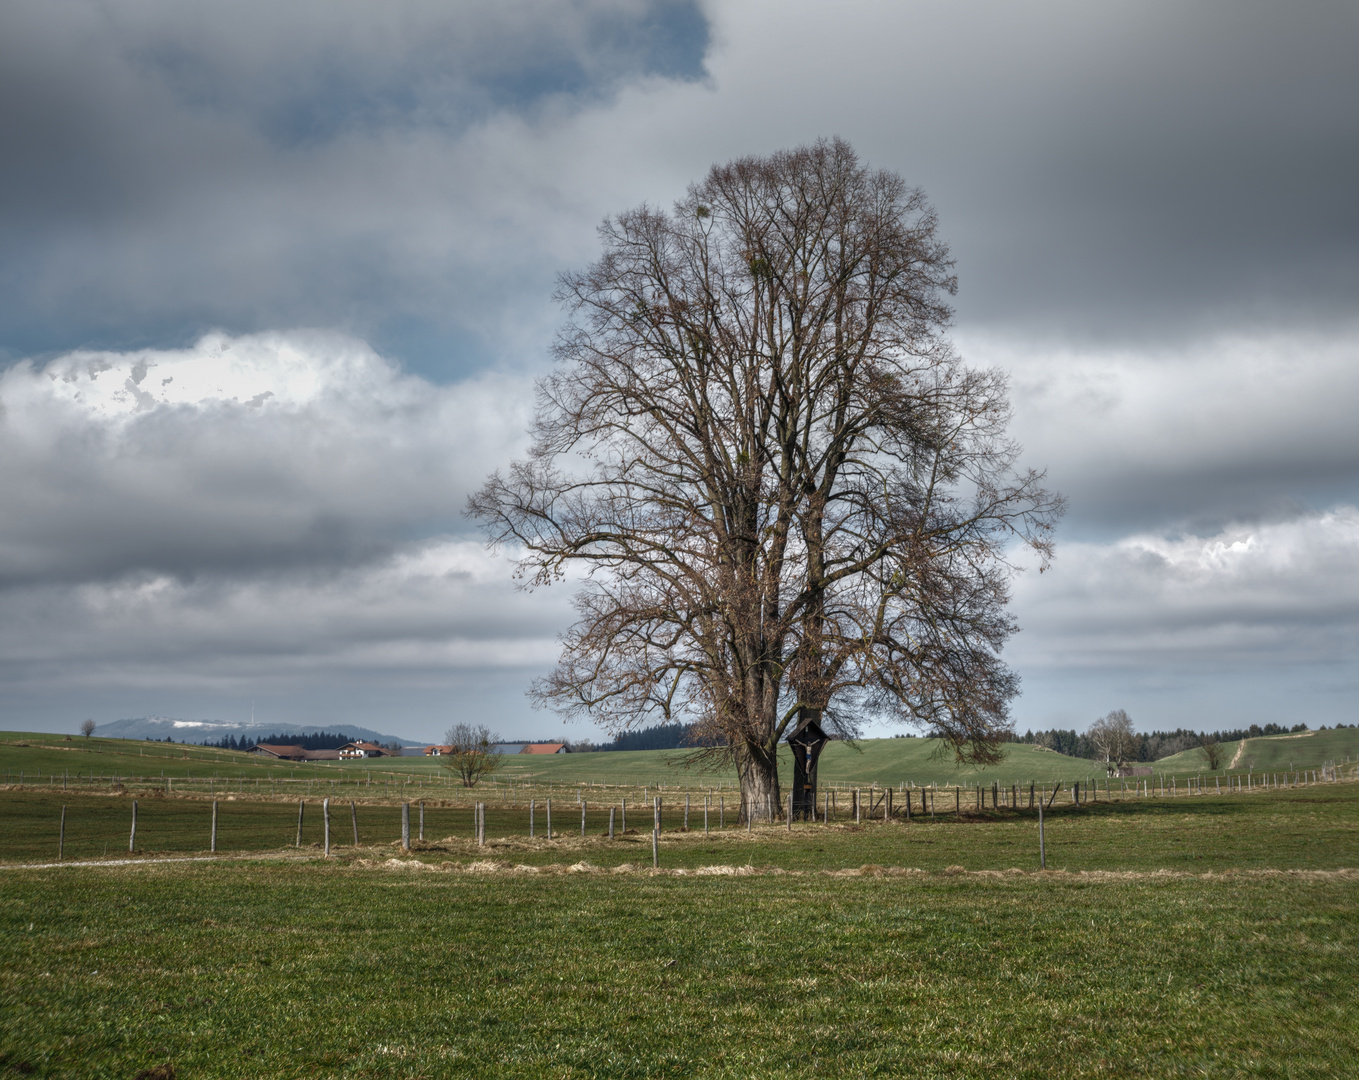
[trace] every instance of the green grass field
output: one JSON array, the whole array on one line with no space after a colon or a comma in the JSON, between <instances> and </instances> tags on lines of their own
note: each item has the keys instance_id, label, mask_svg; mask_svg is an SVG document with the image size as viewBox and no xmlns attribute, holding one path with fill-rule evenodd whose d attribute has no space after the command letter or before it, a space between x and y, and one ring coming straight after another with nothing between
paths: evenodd
<instances>
[{"instance_id":1,"label":"green grass field","mask_svg":"<svg viewBox=\"0 0 1359 1080\"><path fill-rule=\"evenodd\" d=\"M927 874L686 876L412 871L404 866L276 862L26 872L5 877L0 899L0 1065L12 1075L130 1078L143 1069L172 1064L176 1077L1089 1077L1093 1076L1328 1077L1348 1075L1359 1055L1357 875L1314 871L1217 875Z\"/></svg>"},{"instance_id":2,"label":"green grass field","mask_svg":"<svg viewBox=\"0 0 1359 1080\"><path fill-rule=\"evenodd\" d=\"M0 1075L123 1077L169 1063L178 1077L987 1077L1194 1076L1327 1077L1347 1075L1359 1057L1359 782L1345 781L1249 793L1055 805L1044 821L1049 871L1037 872L1037 816L1005 809L887 823L784 826L683 832L672 805L653 873L649 835L600 836L607 819L593 816L583 840L574 803L562 812L557 839L527 838L521 809L492 806L486 848L474 844L468 807L426 804L426 842L401 853L397 803L360 805L360 845L353 845L346 805L332 824L340 846L321 859L318 806L309 803L301 851L294 847L297 803L263 798L219 799L221 860L125 864L130 797L8 788L0 798ZM139 858L198 857L206 846L211 802L193 796L139 799ZM111 861L51 868L55 814L68 805L68 857Z\"/></svg>"},{"instance_id":3,"label":"green grass field","mask_svg":"<svg viewBox=\"0 0 1359 1080\"><path fill-rule=\"evenodd\" d=\"M287 764L235 752L173 744L9 732L0 734L0 782L52 782L53 776L83 785L112 777L171 778L193 790L207 789L213 778L255 785L255 793L293 791L310 785L313 795L331 783L345 788L346 797L386 797L396 785L434 787L450 785L448 776L432 758L386 758L351 765L334 762ZM958 786L1090 780L1103 773L1099 764L1022 744L1010 744L1002 764L986 769L956 766L933 739L868 739L855 746L833 742L822 755L818 778L823 786L844 789L874 785ZM732 791L735 773L727 768L710 771L684 767L682 751L637 751L546 756L512 755L498 774L495 786L563 791L581 786L644 790ZM1226 747L1228 761L1237 756L1235 772L1315 768L1325 763L1359 761L1359 728L1248 740L1238 757L1236 743ZM1186 777L1206 770L1201 750L1194 750L1154 763L1158 775ZM791 763L785 751L780 772L785 785L791 777Z\"/></svg>"}]
</instances>

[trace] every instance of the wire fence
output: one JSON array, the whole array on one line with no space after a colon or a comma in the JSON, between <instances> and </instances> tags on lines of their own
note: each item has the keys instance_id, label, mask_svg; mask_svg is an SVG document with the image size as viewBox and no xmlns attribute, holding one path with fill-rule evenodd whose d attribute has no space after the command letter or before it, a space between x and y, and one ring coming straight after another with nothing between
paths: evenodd
<instances>
[{"instance_id":1,"label":"wire fence","mask_svg":"<svg viewBox=\"0 0 1359 1080\"><path fill-rule=\"evenodd\" d=\"M396 787L279 779L259 784L242 779L113 777L26 777L0 790L0 860L107 858L132 853L261 852L289 847L337 851L395 845L407 847L450 841L484 846L489 836L549 841L570 838L616 839L641 833L757 831L817 823L827 825L936 822L1111 803L1259 795L1359 779L1359 764L1328 764L1288 773L1222 773L1190 777L1100 778L1074 783L830 788L817 793L816 801L795 806L792 796L746 807L732 790L662 792L645 786L628 793L583 784L551 795L511 785L473 789L423 787L417 781Z\"/></svg>"}]
</instances>

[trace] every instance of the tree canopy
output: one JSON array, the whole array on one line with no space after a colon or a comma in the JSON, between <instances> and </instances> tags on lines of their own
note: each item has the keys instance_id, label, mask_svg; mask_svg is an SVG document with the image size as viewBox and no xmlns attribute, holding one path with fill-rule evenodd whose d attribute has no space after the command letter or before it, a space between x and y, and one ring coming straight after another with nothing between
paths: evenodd
<instances>
[{"instance_id":1,"label":"tree canopy","mask_svg":"<svg viewBox=\"0 0 1359 1080\"><path fill-rule=\"evenodd\" d=\"M696 720L736 760L746 810L778 806L777 745L793 724L812 718L828 730L851 735L860 716L885 714L927 725L947 739L961 759L993 761L1009 732L1008 707L1018 681L999 656L1015 625L1005 608L1017 541L1046 564L1061 500L1044 489L1040 472L1017 470L1004 375L965 366L944 333L956 284L949 255L926 197L893 173L866 169L846 143L837 140L714 167L669 213L646 205L606 220L599 230L604 252L592 267L562 276L558 296L571 314L556 343L557 369L540 382L530 456L491 478L469 504L495 543L516 544L526 585L545 584L583 567L577 613L555 672L534 690L542 700L622 730L651 718Z\"/></svg>"}]
</instances>

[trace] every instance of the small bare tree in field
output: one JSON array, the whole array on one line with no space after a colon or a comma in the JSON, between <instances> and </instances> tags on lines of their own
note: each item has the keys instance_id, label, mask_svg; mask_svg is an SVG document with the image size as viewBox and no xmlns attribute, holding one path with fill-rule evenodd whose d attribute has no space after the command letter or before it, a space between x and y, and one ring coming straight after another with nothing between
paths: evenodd
<instances>
[{"instance_id":1,"label":"small bare tree in field","mask_svg":"<svg viewBox=\"0 0 1359 1080\"><path fill-rule=\"evenodd\" d=\"M1200 747L1204 754L1208 768L1212 771L1217 771L1220 767L1223 755L1223 748L1215 735L1205 734L1200 737Z\"/></svg>"},{"instance_id":2,"label":"small bare tree in field","mask_svg":"<svg viewBox=\"0 0 1359 1080\"><path fill-rule=\"evenodd\" d=\"M1010 413L1004 374L965 366L943 332L951 317L952 264L925 197L895 174L867 169L846 143L837 140L715 167L669 212L645 206L604 221L600 261L562 277L558 295L572 315L557 339L555 372L540 382L530 456L493 476L468 505L495 542L523 551L519 570L529 585L547 584L578 568L587 571L559 665L535 690L541 700L619 730L659 718L698 721L700 740L733 759L740 779L743 815L780 806L777 753L779 741L805 720L851 735L860 716L892 717L932 728L966 761L995 762L1010 731L1008 708L1019 682L998 655L1016 625L1006 609L1014 553L1026 546L1046 565L1061 500L1043 488L1041 473L1017 470L1018 447L1005 435Z\"/></svg>"},{"instance_id":3,"label":"small bare tree in field","mask_svg":"<svg viewBox=\"0 0 1359 1080\"><path fill-rule=\"evenodd\" d=\"M1122 767L1136 750L1136 739L1131 720L1125 710L1116 709L1095 721L1088 730L1087 736L1105 762L1111 772Z\"/></svg>"},{"instance_id":4,"label":"small bare tree in field","mask_svg":"<svg viewBox=\"0 0 1359 1080\"><path fill-rule=\"evenodd\" d=\"M87 738L91 736L95 730L97 725L92 719L85 719L80 726L80 733Z\"/></svg>"},{"instance_id":5,"label":"small bare tree in field","mask_svg":"<svg viewBox=\"0 0 1359 1080\"><path fill-rule=\"evenodd\" d=\"M504 756L495 748L500 738L485 726L460 723L449 729L445 736L448 749L440 755L440 764L458 776L466 787L473 787L481 780L494 773L504 763Z\"/></svg>"}]
</instances>

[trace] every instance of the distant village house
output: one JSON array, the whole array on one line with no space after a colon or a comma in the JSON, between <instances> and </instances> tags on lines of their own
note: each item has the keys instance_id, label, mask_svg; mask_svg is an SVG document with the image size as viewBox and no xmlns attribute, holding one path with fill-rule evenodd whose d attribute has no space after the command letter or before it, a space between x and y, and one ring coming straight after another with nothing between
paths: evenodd
<instances>
[{"instance_id":1,"label":"distant village house","mask_svg":"<svg viewBox=\"0 0 1359 1080\"><path fill-rule=\"evenodd\" d=\"M345 760L363 758L371 758L387 756L391 756L388 751L374 743L358 741L345 744L338 750L338 757Z\"/></svg>"}]
</instances>

